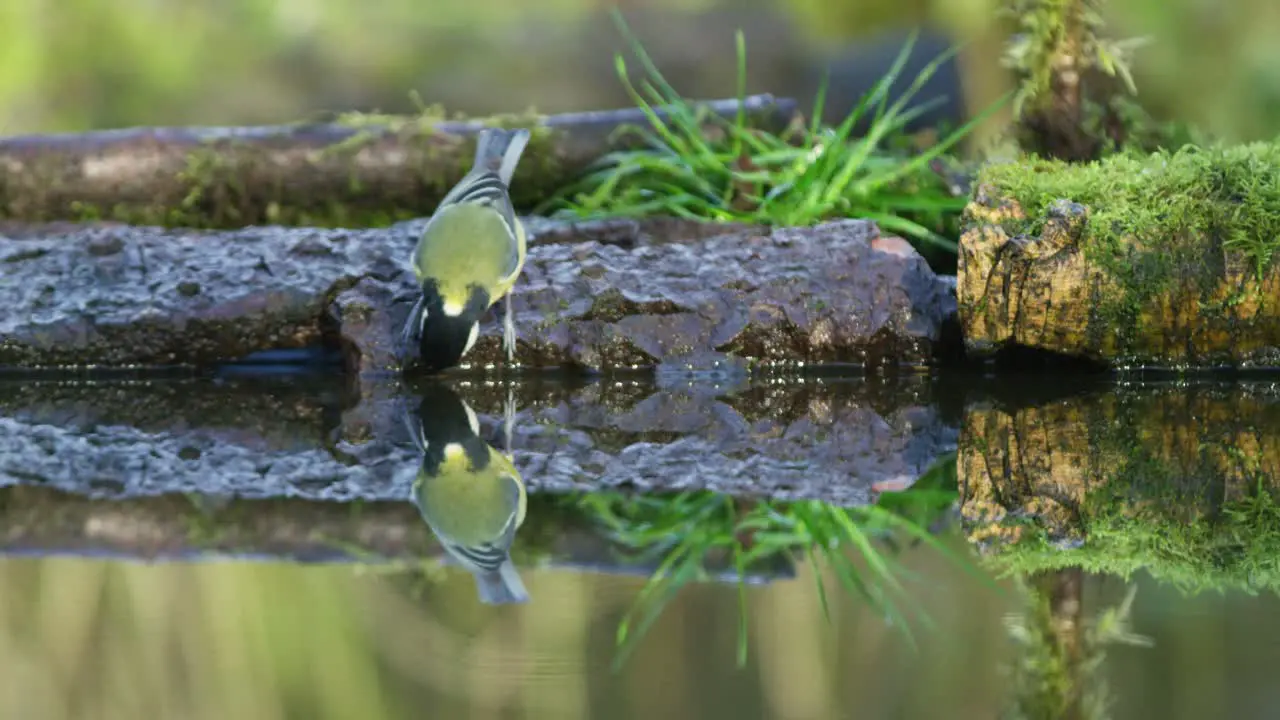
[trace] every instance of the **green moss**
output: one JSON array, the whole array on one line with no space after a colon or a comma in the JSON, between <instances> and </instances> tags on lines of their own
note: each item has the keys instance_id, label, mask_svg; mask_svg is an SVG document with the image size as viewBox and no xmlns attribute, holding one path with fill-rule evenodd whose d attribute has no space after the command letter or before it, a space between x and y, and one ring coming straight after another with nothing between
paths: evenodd
<instances>
[{"instance_id":1,"label":"green moss","mask_svg":"<svg viewBox=\"0 0 1280 720\"><path fill-rule=\"evenodd\" d=\"M1160 151L1152 154L1120 153L1098 161L1079 164L1033 158L987 166L979 173L979 183L991 186L996 196L1015 200L1023 208L1025 218L1004 222L1010 235L1042 233L1051 203L1062 199L1087 207L1087 218L1080 241L1088 259L1106 271L1124 291L1096 297L1094 329L1118 334L1123 348L1131 345L1144 304L1168 290L1172 282L1196 278L1202 296L1212 294L1225 275L1227 263L1239 259L1253 267L1259 278L1267 271L1280 244L1280 146L1271 142L1232 146L1185 146L1176 152Z\"/></svg>"},{"instance_id":2,"label":"green moss","mask_svg":"<svg viewBox=\"0 0 1280 720\"><path fill-rule=\"evenodd\" d=\"M1250 496L1224 504L1217 513L1190 519L1177 510L1186 506L1170 502L1139 510L1113 491L1090 497L1090 509L1083 513L1084 543L1076 547L1060 547L1043 533L1032 533L1018 543L998 548L988 560L1002 571L1016 575L1076 567L1092 572L1128 577L1142 569L1155 578L1191 592L1207 590L1280 591L1280 505L1273 491L1260 486Z\"/></svg>"},{"instance_id":3,"label":"green moss","mask_svg":"<svg viewBox=\"0 0 1280 720\"><path fill-rule=\"evenodd\" d=\"M445 146L439 142L438 127L440 123L476 120L489 127L504 128L528 128L531 132L530 139L514 175L511 190L513 204L519 209L527 209L544 200L550 190L539 184L544 178L560 176L561 164L558 148L559 132L545 124L546 117L532 108L520 113L503 113L473 119L459 112L449 116L441 105L422 107L419 113L408 115L391 115L372 113L343 113L336 118L336 124L362 130L324 150L327 155L350 156L388 134L396 135L401 142L411 146L420 142L428 159L434 159ZM465 170L466 162L456 169L430 160L423 165L422 182L442 196ZM474 153L475 135L460 136L460 148L449 152L457 152L459 157L468 158ZM359 184L354 174L351 183ZM353 186L352 193L359 192L358 187Z\"/></svg>"},{"instance_id":4,"label":"green moss","mask_svg":"<svg viewBox=\"0 0 1280 720\"><path fill-rule=\"evenodd\" d=\"M1125 153L1090 163L1074 164L1035 158L989 166L980 171L980 182L992 185L999 195L1015 199L1025 210L1026 220L1010 222L1012 232L1034 234L1041 232L1049 205L1060 198L1085 205L1089 210L1087 247L1101 260L1133 259L1135 248L1163 254L1166 260L1147 258L1138 270L1153 282L1164 276L1173 259L1167 253L1208 241L1242 252L1263 272L1280 246L1280 144L1260 142L1245 145L1200 147L1188 146L1174 152L1160 151L1147 156Z\"/></svg>"},{"instance_id":5,"label":"green moss","mask_svg":"<svg viewBox=\"0 0 1280 720\"><path fill-rule=\"evenodd\" d=\"M288 201L268 187L245 188L244 178L254 176L255 152L233 141L212 141L188 153L184 169L174 179L185 191L178 204L119 203L110 207L78 201L71 204L72 218L81 222L108 219L132 224L177 227L232 227L263 222L291 226L342 227L381 227L428 214L432 208L409 201L411 208L398 205L406 201L371 196L352 163L347 185L331 197L308 197L302 205ZM321 149L319 163L342 163L369 145L392 135L401 146L419 152L425 159L418 181L425 191L418 196L439 199L467 169L474 150L475 135L440 137L438 123L463 117L447 118L440 108L427 108L418 114L398 115L347 113L337 116L332 123L357 129L350 137ZM524 212L547 196L546 179L559 177L562 170L558 131L545 125L544 117L531 110L523 113L505 114L476 119L486 125L505 128L526 127L533 132L513 181L512 194L516 206ZM438 161L447 152L451 162ZM333 168L321 168L320 172L334 172Z\"/></svg>"},{"instance_id":6,"label":"green moss","mask_svg":"<svg viewBox=\"0 0 1280 720\"><path fill-rule=\"evenodd\" d=\"M1017 576L1076 567L1092 572L1128 577L1138 570L1188 591L1229 589L1280 591L1280 486L1274 478L1275 453L1259 431L1275 416L1268 398L1249 398L1262 387L1247 391L1204 388L1133 392L1108 391L1061 414L1020 416L1011 427L1026 428L1074 425L1088 430L1065 445L1036 453L1024 446L1018 454L1031 467L992 487L991 497L1009 512L1001 525L1023 531L999 534L1022 539L985 548L989 566ZM979 456L994 464L1002 455L1000 436L989 432L965 444L987 441ZM1061 461L1038 466L1033 458L1057 453ZM1037 516L1046 499L1051 507Z\"/></svg>"}]
</instances>

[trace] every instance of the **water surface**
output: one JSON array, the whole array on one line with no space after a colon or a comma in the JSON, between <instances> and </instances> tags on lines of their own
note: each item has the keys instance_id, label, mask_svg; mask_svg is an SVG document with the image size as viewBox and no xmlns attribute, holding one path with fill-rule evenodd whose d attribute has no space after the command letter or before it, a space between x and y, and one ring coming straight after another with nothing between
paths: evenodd
<instances>
[{"instance_id":1,"label":"water surface","mask_svg":"<svg viewBox=\"0 0 1280 720\"><path fill-rule=\"evenodd\" d=\"M775 377L722 385L695 378L658 387L638 379L473 381L437 386L357 385L332 376L23 380L0 385L0 584L0 711L7 717L418 717L759 717L764 718L1269 717L1280 698L1267 674L1279 654L1273 546L1280 530L1272 499L1280 395L1267 380L1048 383L972 376ZM511 454L530 491L527 516L510 548L531 601L495 607L478 603L474 578L447 553L411 501L420 458L404 419L441 416L455 399L473 410L483 442L505 452L503 413L514 399ZM647 584L663 562L678 557L666 586ZM699 544L680 556L679 539L696 536Z\"/></svg>"}]
</instances>

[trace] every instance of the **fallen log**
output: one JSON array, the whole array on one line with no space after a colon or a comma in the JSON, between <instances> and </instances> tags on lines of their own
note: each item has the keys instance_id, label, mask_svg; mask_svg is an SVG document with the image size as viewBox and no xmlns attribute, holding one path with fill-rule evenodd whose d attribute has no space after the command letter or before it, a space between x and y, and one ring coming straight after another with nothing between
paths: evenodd
<instances>
[{"instance_id":1,"label":"fallen log","mask_svg":"<svg viewBox=\"0 0 1280 720\"><path fill-rule=\"evenodd\" d=\"M134 128L74 134L20 136L0 139L0 219L39 222L59 220L109 220L132 224L223 228L267 224L342 226L369 226L429 215L446 192L471 167L475 133L486 125L531 127L535 130L512 184L514 202L528 209L575 179L607 153L636 146L637 135L617 132L625 126L648 127L644 112L631 108L547 116L527 114L455 122L431 117L358 117L345 122L296 124L259 127L200 127ZM793 100L757 94L740 103L736 99L702 102L710 113L732 119L743 106L750 126L777 132L788 126L797 110Z\"/></svg>"},{"instance_id":2,"label":"fallen log","mask_svg":"<svg viewBox=\"0 0 1280 720\"><path fill-rule=\"evenodd\" d=\"M666 390L637 382L599 381L587 384L531 381L513 384L457 382L452 389L480 415L486 439L502 448L496 428L509 389L518 405L512 444L515 462L531 492L568 492L623 488L648 491L705 489L748 498L815 499L849 505L871 502L878 483L905 488L955 446L956 428L929 400L937 393L928 379L912 377L896 382L850 379L844 382L774 384L763 381L744 384L730 392L705 384ZM364 386L365 395L350 398L344 378L329 376L305 389L287 378L207 378L139 383L0 381L0 486L35 485L107 500L181 493L256 499L285 498L343 501L406 501L421 459L406 435L403 413L415 406L416 394L396 381Z\"/></svg>"},{"instance_id":3,"label":"fallen log","mask_svg":"<svg viewBox=\"0 0 1280 720\"><path fill-rule=\"evenodd\" d=\"M1275 366L1280 364L1280 267L1272 261L1280 242L1280 145L1255 144L1228 148L1191 149L1139 158L1121 154L1085 166L1033 160L990 166L981 172L975 197L965 211L958 275L960 315L967 350L978 356L1017 346L1075 356L1114 366Z\"/></svg>"},{"instance_id":4,"label":"fallen log","mask_svg":"<svg viewBox=\"0 0 1280 720\"><path fill-rule=\"evenodd\" d=\"M739 368L751 361L768 364L842 363L924 365L932 362L955 310L953 291L904 240L880 236L873 222L844 221L803 228L775 229L669 220L560 223L530 219L531 250L513 296L518 336L516 362L521 366L597 370L664 367ZM358 376L401 369L397 335L417 292L405 262L424 221L412 221L381 229L348 230L260 227L229 231L168 230L155 227L53 229L20 239L0 238L0 308L0 366L201 366L233 360L261 351L322 346L345 349L347 369ZM490 314L467 361L471 367L505 366L500 323Z\"/></svg>"},{"instance_id":5,"label":"fallen log","mask_svg":"<svg viewBox=\"0 0 1280 720\"><path fill-rule=\"evenodd\" d=\"M214 507L203 505L202 498L184 495L162 495L107 502L48 488L21 486L0 489L0 554L27 556L102 556L145 561L189 561L209 557L298 562L412 563L432 559L453 563L412 504L392 501L362 503L358 506L299 499L233 500ZM663 560L662 556L639 555L609 539L590 515L570 501L548 495L531 495L527 517L512 548L513 559L520 565L620 574L651 575ZM781 552L746 567L746 582L766 582L795 577L793 558ZM710 554L706 569L713 580L737 580L731 558Z\"/></svg>"},{"instance_id":6,"label":"fallen log","mask_svg":"<svg viewBox=\"0 0 1280 720\"><path fill-rule=\"evenodd\" d=\"M1280 420L1280 394L1271 382L1166 383L1116 385L1070 398L973 403L966 411L956 463L963 522L970 541L985 548L993 564L1019 574L1078 567L1088 571L1128 576L1138 569L1185 588L1278 588L1280 578L1280 440L1272 430Z\"/></svg>"}]
</instances>

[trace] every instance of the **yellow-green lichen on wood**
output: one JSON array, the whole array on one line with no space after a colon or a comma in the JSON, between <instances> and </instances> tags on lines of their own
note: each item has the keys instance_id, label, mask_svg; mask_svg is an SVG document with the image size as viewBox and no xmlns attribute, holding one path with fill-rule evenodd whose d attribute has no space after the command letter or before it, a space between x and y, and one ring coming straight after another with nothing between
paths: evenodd
<instances>
[{"instance_id":1,"label":"yellow-green lichen on wood","mask_svg":"<svg viewBox=\"0 0 1280 720\"><path fill-rule=\"evenodd\" d=\"M980 355L1012 344L1119 365L1202 366L1213 365L1258 366L1280 363L1280 274L1272 261L1280 242L1280 145L1258 143L1227 147L1186 147L1174 153L1120 154L1093 163L1073 164L1032 158L987 166L980 174L974 199L965 210L958 276L960 314L968 347Z\"/></svg>"}]
</instances>

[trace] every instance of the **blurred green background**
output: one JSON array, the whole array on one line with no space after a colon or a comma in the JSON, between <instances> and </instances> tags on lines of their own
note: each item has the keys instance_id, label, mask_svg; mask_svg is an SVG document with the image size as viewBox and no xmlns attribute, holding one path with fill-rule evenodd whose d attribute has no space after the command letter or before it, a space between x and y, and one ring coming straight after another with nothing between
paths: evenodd
<instances>
[{"instance_id":1,"label":"blurred green background","mask_svg":"<svg viewBox=\"0 0 1280 720\"><path fill-rule=\"evenodd\" d=\"M290 121L326 110L412 111L409 93L414 90L424 102L471 114L530 108L548 112L627 106L609 58L621 43L608 18L606 0L377 0L6 0L0 4L0 133L52 132L151 124L248 124ZM985 105L1007 88L1007 77L997 62L1006 31L996 20L991 0L616 0L659 64L688 96L721 96L733 94L733 31L741 26L747 35L752 90L795 95L807 104L823 64L835 65L836 99L846 107L887 64L907 28L927 27L944 37L969 43L957 66L970 110ZM1136 73L1142 99L1161 116L1186 118L1212 133L1236 140L1275 136L1280 119L1280 4L1270 0L1128 0L1107 3L1106 12L1116 36L1150 35L1155 43L1139 52Z\"/></svg>"},{"instance_id":2,"label":"blurred green background","mask_svg":"<svg viewBox=\"0 0 1280 720\"><path fill-rule=\"evenodd\" d=\"M642 717L900 717L993 717L1006 689L995 668L1009 652L1000 624L1010 599L963 576L935 556L915 554L907 565L928 581L927 609L938 625L914 655L861 605L839 602L834 629L822 620L810 575L751 592L751 665L741 673L733 665L737 605L732 588L699 586L681 595L653 629L627 674L609 674L616 626L644 580L543 571L525 577L535 601L517 613L478 607L471 578L456 572L417 597L390 581L357 576L351 568L240 564L146 566L73 560L8 560L0 569L0 717L346 718L351 717ZM291 121L328 110L412 111L410 95L470 114L527 109L554 112L628 106L610 58L622 44L606 13L611 3L593 0L108 0L3 0L0 4L0 133L54 132L151 124L253 124ZM664 71L687 96L721 97L733 94L733 30L746 31L751 91L797 96L806 104L824 65L834 65L836 102L846 107L892 59L905 31L916 26L967 44L955 67L970 111L985 106L1009 87L998 61L1006 31L995 19L993 0L629 0L620 2L630 23ZM1113 0L1107 11L1115 36L1150 35L1154 42L1140 52L1135 70L1142 101L1158 114L1189 120L1232 140L1275 137L1280 127L1280 4L1273 0ZM1113 673L1118 717L1236 717L1273 707L1278 600L1228 595L1181 600L1173 589L1142 583L1135 629L1156 638L1156 650L1122 649ZM1089 606L1118 600L1124 584L1093 579Z\"/></svg>"},{"instance_id":3,"label":"blurred green background","mask_svg":"<svg viewBox=\"0 0 1280 720\"><path fill-rule=\"evenodd\" d=\"M618 673L611 670L616 625L644 581L641 577L523 569L532 600L526 606L497 608L476 604L474 582L466 572L451 568L438 581L415 581L344 566L300 566L247 562L144 564L64 558L6 559L0 571L0 718L162 718L258 720L380 718L614 718L827 720L833 718L991 720L1013 690L999 668L1012 655L1004 618L1020 612L1016 594L1006 582L992 588L923 545L900 556L934 629L916 625L917 651L907 647L898 631L843 594L833 596L831 625L823 619L811 571L749 592L750 658L742 670L734 665L738 610L734 586L699 584L687 587L668 607ZM1279 599L1212 593L1184 599L1175 589L1139 578L1132 629L1154 640L1154 648L1118 647L1110 651L1106 671L1115 720L1274 717ZM1081 600L1086 618L1121 601L1128 585L1120 579L1088 577Z\"/></svg>"}]
</instances>

